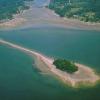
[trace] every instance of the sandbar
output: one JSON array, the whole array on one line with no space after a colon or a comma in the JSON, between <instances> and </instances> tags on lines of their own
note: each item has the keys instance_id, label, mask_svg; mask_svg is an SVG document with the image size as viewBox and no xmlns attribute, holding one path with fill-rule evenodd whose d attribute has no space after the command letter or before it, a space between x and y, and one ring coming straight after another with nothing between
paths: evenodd
<instances>
[{"instance_id":1,"label":"sandbar","mask_svg":"<svg viewBox=\"0 0 100 100\"><path fill-rule=\"evenodd\" d=\"M88 84L88 83L91 84L95 84L98 80L99 82L100 78L99 75L96 74L93 69L87 66L77 63L75 63L78 68L78 71L74 72L76 73L71 74L60 70L56 68L57 67L53 65L54 59L52 58L47 57L44 55L35 51L31 50L27 48L22 47L20 46L7 41L0 39L0 43L11 47L17 49L18 49L25 52L29 54L37 57L37 60L42 62L47 65L46 68L47 70L51 72L58 77L65 83L70 85L70 86L74 87L81 83ZM41 69L42 69L41 65L40 67L37 67ZM44 68L45 70L45 67Z\"/></svg>"}]
</instances>

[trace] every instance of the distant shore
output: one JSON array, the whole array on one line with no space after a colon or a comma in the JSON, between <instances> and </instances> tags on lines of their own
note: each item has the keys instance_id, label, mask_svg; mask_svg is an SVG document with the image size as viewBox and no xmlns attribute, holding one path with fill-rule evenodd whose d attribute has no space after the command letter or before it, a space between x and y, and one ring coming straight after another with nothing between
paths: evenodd
<instances>
[{"instance_id":1,"label":"distant shore","mask_svg":"<svg viewBox=\"0 0 100 100\"><path fill-rule=\"evenodd\" d=\"M0 27L2 28L6 27L4 28L8 27L6 28L12 28L17 26L21 24L26 21L24 18L15 18L6 22L0 23Z\"/></svg>"},{"instance_id":2,"label":"distant shore","mask_svg":"<svg viewBox=\"0 0 100 100\"><path fill-rule=\"evenodd\" d=\"M39 61L36 63L40 62L44 63L44 66L42 67L40 67L41 63L40 65L38 64L37 64L39 69L41 69L44 73L46 72L45 69L46 69L50 72L57 76L59 78L64 82L67 84L71 85L73 87L77 86L79 84L86 84L84 85L89 84L93 84L91 85L95 84L99 79L100 81L100 77L99 76L95 74L94 70L84 65L76 63L77 67L78 67L78 71L72 74L62 71L56 68L57 67L53 65L53 63L54 59L49 58L43 55L42 54L28 49L17 45L3 40L1 39L0 38L0 43L2 43L2 44L10 46L10 47L18 49L27 53L31 55L36 56L36 59Z\"/></svg>"},{"instance_id":3,"label":"distant shore","mask_svg":"<svg viewBox=\"0 0 100 100\"><path fill-rule=\"evenodd\" d=\"M45 25L48 24L60 27L69 28L75 29L90 30L95 30L100 31L100 23L95 23L85 22L75 19L66 18L62 18L53 11L47 8L39 8L34 10L34 7L33 10L31 5L30 9L24 11L24 13L21 13L17 15L17 13L14 17L14 19L10 20L6 21L8 22L0 23L0 28L5 28L3 29L7 28L11 28L12 29L17 27L24 26L28 24L30 27L30 25L33 26L34 24L34 27L36 23L38 25L40 24L44 24L45 22ZM41 14L39 19L38 17L36 18L35 19L33 14L33 18L31 15L32 18L24 17L27 16L28 13L32 13L36 10L40 10L38 9L44 9L44 12L42 12L46 14L46 15L41 17Z\"/></svg>"},{"instance_id":4,"label":"distant shore","mask_svg":"<svg viewBox=\"0 0 100 100\"><path fill-rule=\"evenodd\" d=\"M66 27L71 28L69 27L73 28L87 30L96 30L100 31L100 23L97 23L85 22L75 19L67 18L61 18L61 21L59 21L61 25L62 24L64 27L68 28Z\"/></svg>"},{"instance_id":5,"label":"distant shore","mask_svg":"<svg viewBox=\"0 0 100 100\"><path fill-rule=\"evenodd\" d=\"M100 32L100 23L91 22L87 22L81 21L77 19L71 18L61 17L52 10L50 9L48 9L48 12L52 12L50 13L55 14L55 16L59 17L56 19L52 19L51 22L59 26L67 28L71 28L74 29L72 28L77 29L81 29L85 30L83 29L90 30L99 30Z\"/></svg>"},{"instance_id":6,"label":"distant shore","mask_svg":"<svg viewBox=\"0 0 100 100\"><path fill-rule=\"evenodd\" d=\"M23 13L21 13L13 15L13 19L10 19L6 21L0 23L0 28L13 28L18 26L19 25L24 25L22 24L26 22L26 19L21 17L21 14L25 13L26 10L24 10Z\"/></svg>"}]
</instances>

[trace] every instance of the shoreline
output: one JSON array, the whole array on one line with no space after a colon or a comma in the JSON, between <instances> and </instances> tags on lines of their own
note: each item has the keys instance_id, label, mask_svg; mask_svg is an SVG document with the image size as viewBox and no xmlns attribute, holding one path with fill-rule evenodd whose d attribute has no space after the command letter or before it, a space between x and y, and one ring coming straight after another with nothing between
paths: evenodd
<instances>
[{"instance_id":1,"label":"shoreline","mask_svg":"<svg viewBox=\"0 0 100 100\"><path fill-rule=\"evenodd\" d=\"M54 23L52 24L57 25L61 27L68 28L76 29L89 30L93 30L100 31L100 23L98 23L92 22L94 23L90 22L87 22L81 21L77 19L64 17L61 17L56 13L52 10L48 8L45 8L49 11L47 12L50 12L58 18L56 19L54 19L48 22Z\"/></svg>"},{"instance_id":2,"label":"shoreline","mask_svg":"<svg viewBox=\"0 0 100 100\"><path fill-rule=\"evenodd\" d=\"M57 67L53 65L53 63L54 59L49 58L40 53L39 53L35 51L33 51L28 49L15 44L5 41L1 39L0 38L0 43L6 45L10 46L11 47L25 52L31 55L36 56L37 61L40 62L44 63L46 66L40 67L41 63L40 65L37 63L39 69L44 72L48 72L47 71L52 73L52 74L56 76L60 79L65 83L71 85L69 86L75 87L79 84L87 84L87 83L92 85L93 84L94 84L98 81L100 80L100 76L95 74L94 70L84 65L78 63L74 63L78 66L79 70L78 71L72 74L62 71L56 68Z\"/></svg>"},{"instance_id":3,"label":"shoreline","mask_svg":"<svg viewBox=\"0 0 100 100\"><path fill-rule=\"evenodd\" d=\"M17 26L20 25L26 21L26 19L22 18L15 18L6 22L4 22L0 24L0 28L12 28Z\"/></svg>"},{"instance_id":4,"label":"shoreline","mask_svg":"<svg viewBox=\"0 0 100 100\"><path fill-rule=\"evenodd\" d=\"M62 18L52 10L48 8L44 7L46 8L38 8L31 5L30 4L30 8L28 10L24 10L22 13L16 14L14 15L14 19L8 21L3 23L0 23L0 29L7 29L5 28L9 29L24 27L26 26L27 28L27 24L30 28L31 27L37 24L38 26L42 24L49 25L47 24L53 25L58 27L67 28L77 29L88 30L93 30L100 31L100 23L96 23L84 22L76 19L68 18L62 17L64 18ZM31 14L35 11L38 12L39 13L43 12L43 14L44 16L38 15L39 16L41 17L37 17L35 19L34 15L35 17L35 14ZM29 18L31 17L29 15L33 16L34 17ZM44 15L44 11L46 14ZM36 17L37 15L37 14L36 12Z\"/></svg>"},{"instance_id":5,"label":"shoreline","mask_svg":"<svg viewBox=\"0 0 100 100\"><path fill-rule=\"evenodd\" d=\"M29 10L24 10L22 13L16 14L13 15L13 19L10 19L7 21L0 23L0 28L5 28L3 29L8 28L14 28L18 26L19 24L19 26L24 24L24 23L28 20L20 16L25 13L27 13L25 12Z\"/></svg>"}]
</instances>

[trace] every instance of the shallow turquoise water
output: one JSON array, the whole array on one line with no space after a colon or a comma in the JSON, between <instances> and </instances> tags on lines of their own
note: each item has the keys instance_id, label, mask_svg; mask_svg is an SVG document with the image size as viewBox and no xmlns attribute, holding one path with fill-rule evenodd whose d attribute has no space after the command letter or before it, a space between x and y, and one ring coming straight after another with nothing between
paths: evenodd
<instances>
[{"instance_id":1,"label":"shallow turquoise water","mask_svg":"<svg viewBox=\"0 0 100 100\"><path fill-rule=\"evenodd\" d=\"M34 58L18 50L7 47L0 44L0 100L52 100L99 100L100 98L99 93L100 95L100 85L94 86L96 87L88 88L74 89L64 85L64 84L60 82L56 79L47 75L41 75L37 69L36 70L36 66L33 66ZM88 65L93 68L97 70L98 73L100 73L100 32L94 31L78 30L68 29L53 27L43 27L41 28L34 28L18 30L0 31L0 38L20 45L24 47L26 47L35 50L44 54L51 57L57 57L64 58L76 61L80 63Z\"/></svg>"},{"instance_id":2,"label":"shallow turquoise water","mask_svg":"<svg viewBox=\"0 0 100 100\"><path fill-rule=\"evenodd\" d=\"M5 39L6 40L10 41L14 43L16 43L25 47L27 47L31 49L36 50L39 52L40 52L52 57L60 57L77 61L78 62L88 65L89 65L96 68L100 71L100 67L99 69L100 63L100 32L96 31L92 31L78 30L68 29L53 27L43 27L41 28L33 28L20 30L6 31L1 31L0 33L0 37Z\"/></svg>"}]
</instances>

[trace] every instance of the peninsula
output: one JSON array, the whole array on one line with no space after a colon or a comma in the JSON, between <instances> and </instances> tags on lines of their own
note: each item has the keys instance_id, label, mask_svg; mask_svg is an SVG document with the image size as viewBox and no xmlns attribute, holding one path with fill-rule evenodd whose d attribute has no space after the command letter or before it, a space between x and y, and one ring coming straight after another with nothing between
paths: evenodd
<instances>
[{"instance_id":1,"label":"peninsula","mask_svg":"<svg viewBox=\"0 0 100 100\"><path fill-rule=\"evenodd\" d=\"M52 73L58 77L60 79L67 84L72 85L70 86L74 87L82 83L83 84L88 84L86 83L91 84L95 84L99 79L100 81L100 77L94 73L96 72L92 71L94 70L86 66L81 64L75 63L74 64L67 61L67 65L68 63L71 67L71 72L72 71L72 73L69 72L70 70L68 72L60 69L56 66L54 66L58 64L56 63L60 61L58 60L58 61L47 57L42 54L35 51L29 50L31 49L25 48L20 46L4 40L0 39L0 44L6 45L16 49L18 49L27 53L31 55L35 56L39 63L40 62L41 62L45 64L46 65L45 68L46 68ZM38 67L41 69L42 69L42 67ZM61 61L66 62L62 60L63 61L60 60L61 62L63 62ZM72 70L73 68L75 69L73 70Z\"/></svg>"}]
</instances>

